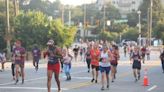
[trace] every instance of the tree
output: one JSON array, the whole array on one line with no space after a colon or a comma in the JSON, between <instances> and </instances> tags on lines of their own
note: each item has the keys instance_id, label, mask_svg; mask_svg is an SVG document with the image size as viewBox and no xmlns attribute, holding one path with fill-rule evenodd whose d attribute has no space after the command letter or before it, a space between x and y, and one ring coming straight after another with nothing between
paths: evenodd
<instances>
[{"instance_id":1,"label":"tree","mask_svg":"<svg viewBox=\"0 0 164 92\"><path fill-rule=\"evenodd\" d=\"M154 36L158 39L162 39L164 42L164 22L158 22L157 26L155 27L153 32Z\"/></svg>"},{"instance_id":2,"label":"tree","mask_svg":"<svg viewBox=\"0 0 164 92\"><path fill-rule=\"evenodd\" d=\"M5 37L6 33L5 35L6 27L6 9L5 0L0 0L0 50L7 48L6 47ZM14 12L12 3L10 0L9 5L10 7L9 8L10 12L9 10L10 14L10 24L12 27L13 23L14 14L13 10Z\"/></svg>"},{"instance_id":3,"label":"tree","mask_svg":"<svg viewBox=\"0 0 164 92\"><path fill-rule=\"evenodd\" d=\"M110 32L104 31L99 34L99 39L110 41L116 41L118 36L118 34L113 32Z\"/></svg>"},{"instance_id":4,"label":"tree","mask_svg":"<svg viewBox=\"0 0 164 92\"><path fill-rule=\"evenodd\" d=\"M157 21L161 19L162 17L163 19L162 12L163 14L163 9L161 0L152 0L153 2L152 13L153 11L152 15L153 13L153 21L154 27L157 23ZM143 0L143 3L140 5L139 10L141 10L141 18L145 20L147 19L148 13L148 9L150 9L150 0Z\"/></svg>"},{"instance_id":5,"label":"tree","mask_svg":"<svg viewBox=\"0 0 164 92\"><path fill-rule=\"evenodd\" d=\"M129 39L134 41L138 41L137 40L139 34L138 33L138 29L136 28L131 27L129 28L128 28L123 32L122 37L124 39Z\"/></svg>"},{"instance_id":6,"label":"tree","mask_svg":"<svg viewBox=\"0 0 164 92\"><path fill-rule=\"evenodd\" d=\"M72 28L66 27L62 24L61 19L55 19L57 20L51 19L41 12L29 11L25 13L22 13L18 16L17 16L15 20L15 24L14 26L16 31L15 32L15 39L19 39L22 40L24 46L29 50L32 48L33 44L37 44L42 48L44 48L45 47L47 42L49 39L53 39L57 45L62 46L69 46L74 40L74 39L76 32L76 27L70 27Z\"/></svg>"},{"instance_id":7,"label":"tree","mask_svg":"<svg viewBox=\"0 0 164 92\"><path fill-rule=\"evenodd\" d=\"M61 13L61 9L60 8L61 4L59 0L54 1L56 2L51 2L48 0L43 0L45 1L41 0L28 0L30 1L26 0L24 0L20 2L21 11L22 10L26 11L30 10L35 11L40 11L49 16L51 16L55 18L59 18ZM28 1L30 3L28 4L24 4L25 1Z\"/></svg>"},{"instance_id":8,"label":"tree","mask_svg":"<svg viewBox=\"0 0 164 92\"><path fill-rule=\"evenodd\" d=\"M128 22L127 24L132 27L136 27L136 26L138 22L138 16L137 12L131 12L133 13L129 13L127 16Z\"/></svg>"},{"instance_id":9,"label":"tree","mask_svg":"<svg viewBox=\"0 0 164 92\"><path fill-rule=\"evenodd\" d=\"M47 17L47 16L40 12L33 12L35 11L31 12L30 11L26 13L22 13L16 17L15 21L15 25L14 26L16 31L15 32L15 39L19 39L22 40L23 44L27 49L31 49L32 45L36 43L40 46L45 46L45 44L48 39L47 37L48 31L49 30L47 26L49 25L49 21Z\"/></svg>"}]
</instances>

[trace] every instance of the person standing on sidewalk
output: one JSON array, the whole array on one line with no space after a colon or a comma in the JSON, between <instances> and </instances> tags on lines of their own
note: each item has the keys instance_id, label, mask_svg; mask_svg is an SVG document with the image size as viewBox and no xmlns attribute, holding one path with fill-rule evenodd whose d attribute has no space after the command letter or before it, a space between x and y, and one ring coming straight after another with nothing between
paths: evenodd
<instances>
[{"instance_id":1,"label":"person standing on sidewalk","mask_svg":"<svg viewBox=\"0 0 164 92\"><path fill-rule=\"evenodd\" d=\"M160 55L161 63L163 72L164 74L164 49Z\"/></svg>"},{"instance_id":2,"label":"person standing on sidewalk","mask_svg":"<svg viewBox=\"0 0 164 92\"><path fill-rule=\"evenodd\" d=\"M101 77L103 78L101 78L102 86L101 90L102 90L106 89L104 87L105 83L105 79L107 82L107 86L106 86L109 90L109 75L111 67L111 66L110 62L112 58L112 54L110 50L109 50L107 46L103 46L103 51L101 52L99 66L100 64L100 71L102 75Z\"/></svg>"},{"instance_id":3,"label":"person standing on sidewalk","mask_svg":"<svg viewBox=\"0 0 164 92\"><path fill-rule=\"evenodd\" d=\"M62 53L60 48L56 46L54 46L54 41L52 40L50 40L47 42L48 48L45 54L44 55L44 59L47 55L48 57L47 72L47 86L48 92L51 92L51 87L52 75L54 74L55 79L57 84L58 90L58 92L61 92L60 82L59 78L60 70L60 60L62 56Z\"/></svg>"},{"instance_id":4,"label":"person standing on sidewalk","mask_svg":"<svg viewBox=\"0 0 164 92\"><path fill-rule=\"evenodd\" d=\"M131 59L133 62L132 66L133 70L133 73L135 78L135 82L137 82L140 78L141 62L141 56L139 52L139 47L136 46L134 49L134 52L132 54Z\"/></svg>"},{"instance_id":5,"label":"person standing on sidewalk","mask_svg":"<svg viewBox=\"0 0 164 92\"><path fill-rule=\"evenodd\" d=\"M96 84L98 81L97 82L98 76L99 66L100 52L98 46L98 44L94 43L93 47L90 52L91 56L91 61L92 73L92 77L93 77L91 81L92 82L94 82L94 80Z\"/></svg>"},{"instance_id":6,"label":"person standing on sidewalk","mask_svg":"<svg viewBox=\"0 0 164 92\"><path fill-rule=\"evenodd\" d=\"M64 71L66 75L67 79L65 80L71 80L70 70L71 68L71 62L73 58L73 56L71 56L71 55L68 50L69 49L64 49L63 58L63 65Z\"/></svg>"},{"instance_id":7,"label":"person standing on sidewalk","mask_svg":"<svg viewBox=\"0 0 164 92\"><path fill-rule=\"evenodd\" d=\"M25 48L21 46L21 41L19 40L16 41L16 46L13 51L13 56L15 61L16 75L16 83L14 84L17 84L19 80L19 68L21 70L22 82L23 85L24 81L24 75L25 75L24 71L25 57Z\"/></svg>"},{"instance_id":8,"label":"person standing on sidewalk","mask_svg":"<svg viewBox=\"0 0 164 92\"><path fill-rule=\"evenodd\" d=\"M33 62L33 66L34 66L36 71L38 71L38 67L39 61L41 57L41 52L39 48L38 48L36 44L35 44L33 49L32 50Z\"/></svg>"}]
</instances>

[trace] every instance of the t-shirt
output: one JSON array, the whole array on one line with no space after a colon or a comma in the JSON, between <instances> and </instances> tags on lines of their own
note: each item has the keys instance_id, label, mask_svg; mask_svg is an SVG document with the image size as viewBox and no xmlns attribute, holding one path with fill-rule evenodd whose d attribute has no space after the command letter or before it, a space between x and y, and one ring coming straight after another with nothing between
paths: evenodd
<instances>
[{"instance_id":1,"label":"t-shirt","mask_svg":"<svg viewBox=\"0 0 164 92\"><path fill-rule=\"evenodd\" d=\"M33 57L40 58L40 49L36 48L35 47L32 51Z\"/></svg>"},{"instance_id":2,"label":"t-shirt","mask_svg":"<svg viewBox=\"0 0 164 92\"><path fill-rule=\"evenodd\" d=\"M78 50L80 50L78 48L74 48L73 50L75 54L78 54Z\"/></svg>"},{"instance_id":3,"label":"t-shirt","mask_svg":"<svg viewBox=\"0 0 164 92\"><path fill-rule=\"evenodd\" d=\"M63 59L63 63L66 64L70 64L71 62L71 58L68 54L64 56Z\"/></svg>"},{"instance_id":4,"label":"t-shirt","mask_svg":"<svg viewBox=\"0 0 164 92\"><path fill-rule=\"evenodd\" d=\"M102 59L100 63L99 61L99 65L103 67L109 67L110 65L108 52L103 52L102 50L100 58Z\"/></svg>"},{"instance_id":5,"label":"t-shirt","mask_svg":"<svg viewBox=\"0 0 164 92\"><path fill-rule=\"evenodd\" d=\"M13 52L15 60L15 61L19 61L24 62L25 56L23 56L25 53L25 49L22 47L18 47L14 48Z\"/></svg>"},{"instance_id":6,"label":"t-shirt","mask_svg":"<svg viewBox=\"0 0 164 92\"><path fill-rule=\"evenodd\" d=\"M91 55L91 65L99 66L99 61L100 53L99 49L91 49L90 53Z\"/></svg>"},{"instance_id":7,"label":"t-shirt","mask_svg":"<svg viewBox=\"0 0 164 92\"><path fill-rule=\"evenodd\" d=\"M143 55L144 54L146 53L146 48L142 48L141 50Z\"/></svg>"}]
</instances>

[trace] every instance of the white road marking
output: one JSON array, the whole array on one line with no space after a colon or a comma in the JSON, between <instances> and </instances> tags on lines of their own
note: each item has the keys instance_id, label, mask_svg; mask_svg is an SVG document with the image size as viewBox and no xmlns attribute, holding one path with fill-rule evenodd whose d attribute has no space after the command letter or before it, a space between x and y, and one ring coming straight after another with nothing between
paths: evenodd
<instances>
[{"instance_id":1,"label":"white road marking","mask_svg":"<svg viewBox=\"0 0 164 92\"><path fill-rule=\"evenodd\" d=\"M39 87L0 87L0 89L18 89L31 90L47 90L47 88ZM57 90L57 88L50 88L53 90ZM62 88L62 90L69 90L66 88Z\"/></svg>"},{"instance_id":2,"label":"white road marking","mask_svg":"<svg viewBox=\"0 0 164 92\"><path fill-rule=\"evenodd\" d=\"M26 80L25 81L25 82L37 80L44 79L47 77L41 77L39 78L32 79ZM3 86L13 84L16 82L14 81L15 82L11 82L0 84L0 86Z\"/></svg>"},{"instance_id":3,"label":"white road marking","mask_svg":"<svg viewBox=\"0 0 164 92\"><path fill-rule=\"evenodd\" d=\"M42 79L46 79L48 77L39 77L41 78L37 78L25 80L25 82L33 81ZM13 82L4 83L0 84L0 86L10 85L15 83L15 81ZM77 74L85 72L86 71L81 71L79 72L74 72L70 74Z\"/></svg>"},{"instance_id":4,"label":"white road marking","mask_svg":"<svg viewBox=\"0 0 164 92\"><path fill-rule=\"evenodd\" d=\"M151 91L156 88L157 88L157 85L155 85L153 86L146 91Z\"/></svg>"},{"instance_id":5,"label":"white road marking","mask_svg":"<svg viewBox=\"0 0 164 92\"><path fill-rule=\"evenodd\" d=\"M91 80L93 78L91 77L76 77L72 76L71 78L76 79L82 79ZM66 76L63 76L63 78L66 78Z\"/></svg>"}]
</instances>

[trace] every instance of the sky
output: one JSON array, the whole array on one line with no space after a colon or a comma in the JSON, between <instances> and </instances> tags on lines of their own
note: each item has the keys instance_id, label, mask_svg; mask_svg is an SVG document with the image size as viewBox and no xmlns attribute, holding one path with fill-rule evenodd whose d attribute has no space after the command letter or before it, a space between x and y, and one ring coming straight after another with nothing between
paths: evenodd
<instances>
[{"instance_id":1,"label":"sky","mask_svg":"<svg viewBox=\"0 0 164 92\"><path fill-rule=\"evenodd\" d=\"M95 0L60 0L62 4L69 5L75 5L73 6L80 5L86 3L91 3L97 1ZM52 1L56 1L54 0L49 0Z\"/></svg>"}]
</instances>

